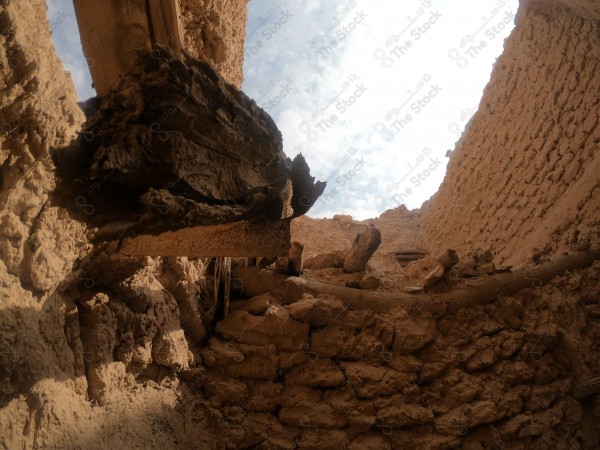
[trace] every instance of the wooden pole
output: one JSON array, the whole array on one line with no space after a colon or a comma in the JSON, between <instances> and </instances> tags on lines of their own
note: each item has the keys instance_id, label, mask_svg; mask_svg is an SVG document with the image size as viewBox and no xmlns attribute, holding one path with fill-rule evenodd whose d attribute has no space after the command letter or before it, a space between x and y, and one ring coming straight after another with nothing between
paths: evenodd
<instances>
[{"instance_id":1,"label":"wooden pole","mask_svg":"<svg viewBox=\"0 0 600 450\"><path fill-rule=\"evenodd\" d=\"M567 271L589 266L596 260L600 259L600 249L593 249L586 252L581 252L562 256L551 262L534 267L510 273L504 273L476 280L470 280L466 287L439 294L388 294L361 290L332 285L307 278L290 277L277 273L252 267L235 269L235 277L243 293L248 296L255 296L268 291L280 297L283 303L288 304L300 299L305 292L312 295L327 294L336 296L351 310L369 310L377 312L386 312L395 307L427 310L433 313L454 312L466 307L494 302L499 295L511 295L524 288L538 288Z\"/></svg>"}]
</instances>

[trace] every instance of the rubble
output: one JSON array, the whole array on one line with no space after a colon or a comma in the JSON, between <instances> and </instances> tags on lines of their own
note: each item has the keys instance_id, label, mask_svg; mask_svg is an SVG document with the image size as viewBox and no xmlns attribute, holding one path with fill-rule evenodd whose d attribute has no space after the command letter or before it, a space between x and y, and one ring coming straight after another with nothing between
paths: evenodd
<instances>
[{"instance_id":1,"label":"rubble","mask_svg":"<svg viewBox=\"0 0 600 450\"><path fill-rule=\"evenodd\" d=\"M338 268L343 268L345 259L345 253L339 250L334 252L328 253L320 254L307 260L305 264L305 268L310 269L324 269L329 267Z\"/></svg>"},{"instance_id":2,"label":"rubble","mask_svg":"<svg viewBox=\"0 0 600 450\"><path fill-rule=\"evenodd\" d=\"M456 265L459 261L459 257L456 251L452 249L447 249L439 256L438 256L437 260L443 267L445 271L447 271Z\"/></svg>"}]
</instances>

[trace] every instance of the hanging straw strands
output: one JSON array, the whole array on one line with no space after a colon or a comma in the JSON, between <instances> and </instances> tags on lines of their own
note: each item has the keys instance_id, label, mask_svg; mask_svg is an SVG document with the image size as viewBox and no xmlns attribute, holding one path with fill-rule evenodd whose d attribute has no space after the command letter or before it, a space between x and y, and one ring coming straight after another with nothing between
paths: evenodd
<instances>
[{"instance_id":1,"label":"hanging straw strands","mask_svg":"<svg viewBox=\"0 0 600 450\"><path fill-rule=\"evenodd\" d=\"M228 314L230 299L231 275L232 271L231 269L232 257L215 257L214 288L214 300L216 305L218 301L218 295L222 277L223 277L224 293L224 316Z\"/></svg>"}]
</instances>

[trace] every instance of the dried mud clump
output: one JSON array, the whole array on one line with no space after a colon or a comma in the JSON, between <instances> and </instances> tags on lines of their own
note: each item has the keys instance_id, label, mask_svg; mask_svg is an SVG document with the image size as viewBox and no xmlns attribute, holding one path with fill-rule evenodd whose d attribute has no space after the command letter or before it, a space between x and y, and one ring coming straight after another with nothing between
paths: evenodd
<instances>
[{"instance_id":1,"label":"dried mud clump","mask_svg":"<svg viewBox=\"0 0 600 450\"><path fill-rule=\"evenodd\" d=\"M189 58L184 61L174 58L168 49L156 46L152 51L140 54L138 70L124 77L108 95L95 99L88 119L78 139L65 149L58 150L53 154L60 182L55 197L82 220L95 225L105 225L111 222L130 222L128 234L153 233L198 225L211 225L246 219L257 221L292 218L304 214L324 190L325 182L315 182L302 155L297 156L293 161L284 155L281 134L270 117L242 92L228 84L207 63Z\"/></svg>"}]
</instances>

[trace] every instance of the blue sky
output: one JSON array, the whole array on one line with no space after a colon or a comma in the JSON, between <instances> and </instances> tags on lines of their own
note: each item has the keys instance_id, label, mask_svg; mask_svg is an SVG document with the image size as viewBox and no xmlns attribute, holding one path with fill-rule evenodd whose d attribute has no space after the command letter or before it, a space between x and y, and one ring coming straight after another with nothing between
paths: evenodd
<instances>
[{"instance_id":1,"label":"blue sky","mask_svg":"<svg viewBox=\"0 0 600 450\"><path fill-rule=\"evenodd\" d=\"M96 95L94 89L91 87L92 83L88 67L82 51L81 44L74 12L72 0L46 0L48 7L48 18L53 32L52 37L56 49L66 68L71 74L75 83L78 92L79 98L83 100Z\"/></svg>"},{"instance_id":2,"label":"blue sky","mask_svg":"<svg viewBox=\"0 0 600 450\"><path fill-rule=\"evenodd\" d=\"M305 0L301 1L249 0L243 90L272 115L283 135L285 152L291 157L302 151L316 178L329 181L327 190L308 215L327 218L335 214L349 214L359 219L377 216L384 210L403 204L415 209L436 192L445 174L447 150L451 150L478 104L496 58L501 54L504 40L513 28L518 0L493 0L444 2L431 0ZM70 0L48 0L55 44L66 67L73 75L80 97L85 98L94 95L80 46Z\"/></svg>"}]
</instances>

